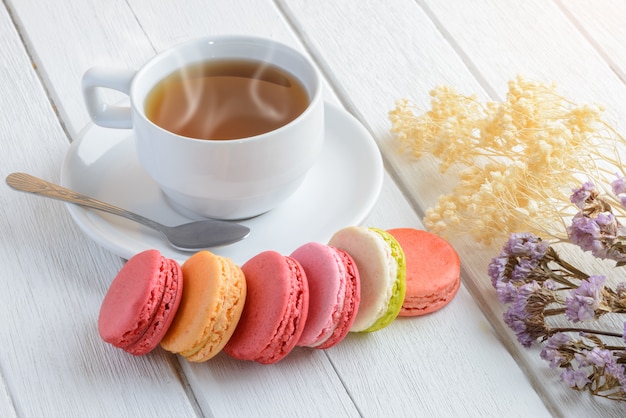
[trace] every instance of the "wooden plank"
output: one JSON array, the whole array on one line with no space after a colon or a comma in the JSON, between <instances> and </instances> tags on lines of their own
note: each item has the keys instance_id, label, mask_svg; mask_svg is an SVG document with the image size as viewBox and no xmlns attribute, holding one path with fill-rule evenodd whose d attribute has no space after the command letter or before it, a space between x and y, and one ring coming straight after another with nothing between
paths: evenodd
<instances>
[{"instance_id":1,"label":"wooden plank","mask_svg":"<svg viewBox=\"0 0 626 418\"><path fill-rule=\"evenodd\" d=\"M575 25L554 4L540 1L517 2L479 1L456 2L420 1L399 1L377 13L380 4L372 1L359 2L358 6L337 2L326 6L323 13L313 13L309 2L286 0L280 3L294 21L328 74L332 74L341 99L372 131L399 182L420 213L433 205L438 195L450 188L450 178L441 175L428 158L415 163L399 153L390 135L387 112L393 108L396 98L411 98L426 110L429 105L428 91L438 84L451 85L468 94L476 93L480 99L503 97L507 81L519 74L547 81L557 81L564 94L577 100L605 103L610 109L608 113L619 121L623 119L626 90L620 80ZM549 369L536 350L524 351L501 321L502 312L487 277L486 266L497 249L478 249L470 242L454 240L467 273L465 283L512 353L556 414L571 416L620 416L621 405L574 392L558 381L558 372ZM612 13L608 7L600 13Z\"/></svg>"},{"instance_id":2,"label":"wooden plank","mask_svg":"<svg viewBox=\"0 0 626 418\"><path fill-rule=\"evenodd\" d=\"M124 0L100 1L83 1L39 2L33 1L9 0L8 4L34 64L51 100L55 106L71 139L76 138L81 129L90 121L83 102L81 87L82 74L91 66L104 65L125 68L137 68L154 54L154 48L135 19L132 11ZM116 92L103 90L104 97L114 102L124 97Z\"/></svg>"},{"instance_id":3,"label":"wooden plank","mask_svg":"<svg viewBox=\"0 0 626 418\"><path fill-rule=\"evenodd\" d=\"M145 358L134 358L101 342L96 327L99 306L108 284L122 264L121 260L86 239L72 222L62 204L10 190L2 181L0 196L0 257L3 261L4 286L0 296L0 315L2 322L0 329L0 373L5 381L0 390L0 416L41 416L168 416L195 415L195 408L168 357L160 352ZM0 176L4 179L11 171L26 171L57 182L60 167L68 146L68 139L61 126L6 9L2 7L0 11L0 40L2 60L0 75L3 93L0 97L0 126L5 127L0 133L0 144L3 154Z\"/></svg>"},{"instance_id":4,"label":"wooden plank","mask_svg":"<svg viewBox=\"0 0 626 418\"><path fill-rule=\"evenodd\" d=\"M621 80L626 82L626 52L623 46L623 41L626 37L626 28L623 23L626 19L626 8L621 0L601 0L591 3L581 0L575 0L567 1L557 0L556 3L585 37L601 57L606 61Z\"/></svg>"},{"instance_id":5,"label":"wooden plank","mask_svg":"<svg viewBox=\"0 0 626 418\"><path fill-rule=\"evenodd\" d=\"M0 416L11 418L17 418L17 412L13 404L10 392L3 374L0 374Z\"/></svg>"}]
</instances>

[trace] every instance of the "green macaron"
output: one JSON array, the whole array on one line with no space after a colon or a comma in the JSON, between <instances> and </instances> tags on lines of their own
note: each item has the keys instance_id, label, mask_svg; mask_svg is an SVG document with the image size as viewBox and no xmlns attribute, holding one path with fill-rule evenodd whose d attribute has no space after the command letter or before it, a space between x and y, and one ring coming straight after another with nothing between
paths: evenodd
<instances>
[{"instance_id":1,"label":"green macaron","mask_svg":"<svg viewBox=\"0 0 626 418\"><path fill-rule=\"evenodd\" d=\"M361 279L361 301L357 315L351 328L351 332L370 332L379 330L387 326L398 316L404 300L406 289L406 266L405 257L400 245L392 235L380 229L357 226L350 226L337 231L327 244L345 251L354 259Z\"/></svg>"}]
</instances>

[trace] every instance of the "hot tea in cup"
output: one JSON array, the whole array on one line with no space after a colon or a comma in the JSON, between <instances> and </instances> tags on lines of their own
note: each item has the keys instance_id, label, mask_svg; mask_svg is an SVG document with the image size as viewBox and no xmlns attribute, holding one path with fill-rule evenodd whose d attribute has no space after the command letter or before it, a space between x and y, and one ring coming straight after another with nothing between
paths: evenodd
<instances>
[{"instance_id":1,"label":"hot tea in cup","mask_svg":"<svg viewBox=\"0 0 626 418\"><path fill-rule=\"evenodd\" d=\"M224 36L194 40L162 52L149 61L137 72L98 68L89 69L83 77L83 89L87 107L93 121L98 125L115 128L132 128L139 161L148 174L155 180L174 207L185 213L221 219L243 219L264 213L288 198L300 185L320 154L323 144L324 119L320 77L312 63L301 53L283 44L263 38L240 36ZM130 108L106 104L99 95L99 88L110 88L130 95Z\"/></svg>"}]
</instances>

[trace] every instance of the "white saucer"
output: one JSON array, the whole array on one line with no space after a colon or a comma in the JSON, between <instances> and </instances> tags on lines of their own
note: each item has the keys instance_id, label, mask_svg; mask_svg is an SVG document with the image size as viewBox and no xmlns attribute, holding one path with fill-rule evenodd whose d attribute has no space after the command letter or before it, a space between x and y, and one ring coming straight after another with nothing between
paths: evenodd
<instances>
[{"instance_id":1,"label":"white saucer","mask_svg":"<svg viewBox=\"0 0 626 418\"><path fill-rule=\"evenodd\" d=\"M312 241L327 242L334 232L346 226L361 224L379 198L383 177L383 163L377 146L367 131L352 115L333 105L325 103L325 145L319 162L312 168L300 189L280 206L258 217L241 222L252 230L246 239L231 245L211 248L211 252L228 257L240 265L261 251L272 250L288 255L299 246ZM137 159L132 135L129 130L109 129L90 124L83 131L79 139L71 145L61 170L61 185L145 216L166 225L176 225L193 220L176 211L170 206L155 182L143 171ZM159 233L123 218L67 203L70 215L87 236L112 252L126 259L146 249L156 248L165 256L182 262L192 254L173 249Z\"/></svg>"}]
</instances>

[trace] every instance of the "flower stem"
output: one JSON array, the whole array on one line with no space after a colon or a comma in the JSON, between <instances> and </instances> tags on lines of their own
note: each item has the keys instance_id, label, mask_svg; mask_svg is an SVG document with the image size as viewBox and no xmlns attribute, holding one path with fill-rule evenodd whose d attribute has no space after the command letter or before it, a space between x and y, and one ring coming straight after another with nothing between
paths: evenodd
<instances>
[{"instance_id":1,"label":"flower stem","mask_svg":"<svg viewBox=\"0 0 626 418\"><path fill-rule=\"evenodd\" d=\"M555 308L551 309L546 309L544 312L544 316L552 316L562 314L566 312L566 308Z\"/></svg>"},{"instance_id":2,"label":"flower stem","mask_svg":"<svg viewBox=\"0 0 626 418\"><path fill-rule=\"evenodd\" d=\"M567 269L570 272L581 279L581 280L586 279L590 276L589 275L581 271L567 262L562 259L552 247L548 249L550 256L553 256L553 261Z\"/></svg>"},{"instance_id":3,"label":"flower stem","mask_svg":"<svg viewBox=\"0 0 626 418\"><path fill-rule=\"evenodd\" d=\"M553 328L550 330L550 334L561 332L579 332L593 334L608 336L613 337L623 338L624 335L621 333L617 333L613 332L596 330L584 328L568 327L560 327L558 328Z\"/></svg>"}]
</instances>

